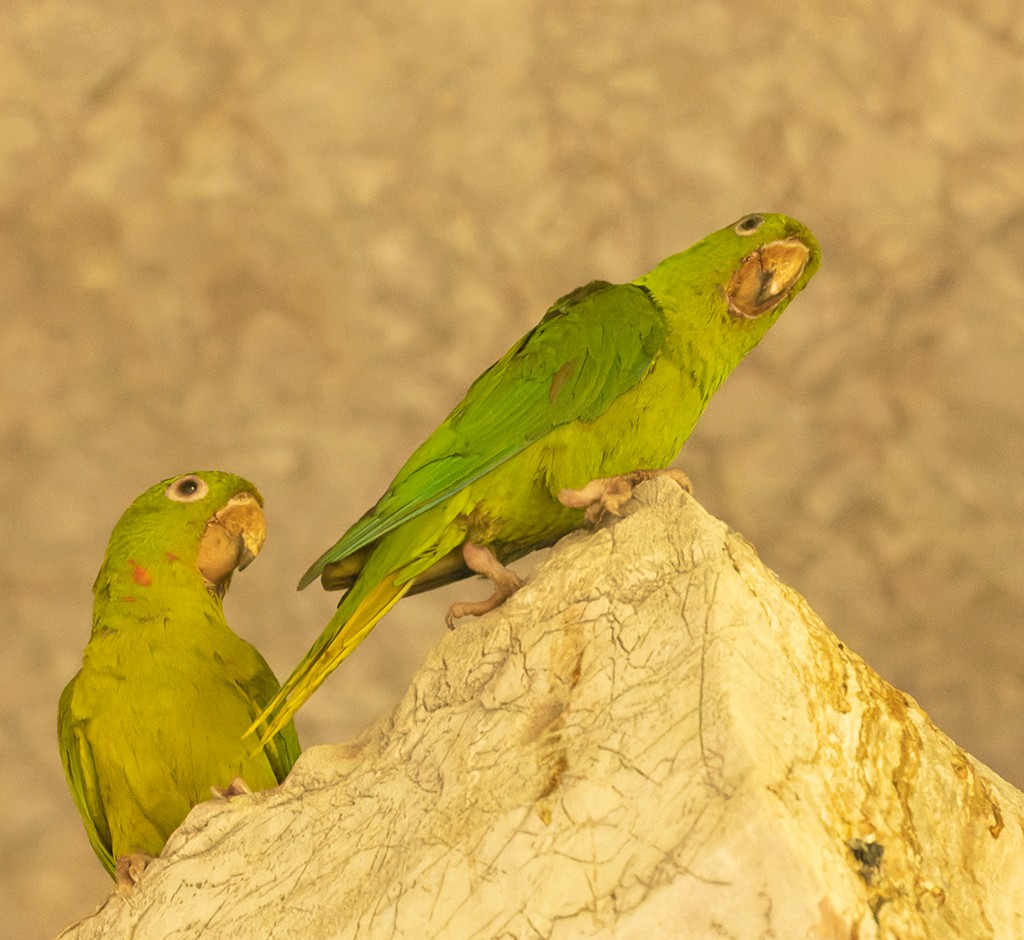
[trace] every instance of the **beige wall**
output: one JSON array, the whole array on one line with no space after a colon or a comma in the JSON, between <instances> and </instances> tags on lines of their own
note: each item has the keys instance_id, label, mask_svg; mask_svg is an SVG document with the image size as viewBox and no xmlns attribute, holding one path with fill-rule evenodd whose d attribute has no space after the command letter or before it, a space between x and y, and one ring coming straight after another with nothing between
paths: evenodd
<instances>
[{"instance_id":1,"label":"beige wall","mask_svg":"<svg viewBox=\"0 0 1024 940\"><path fill-rule=\"evenodd\" d=\"M761 4L712 0L700 3L228 3L200 5L52 2L0 3L0 594L7 639L0 673L3 921L19 936L50 934L100 901L109 884L90 850L62 778L55 742L55 705L88 637L91 583L116 516L137 493L165 475L196 468L228 468L254 479L266 496L270 539L261 559L235 581L227 616L285 675L325 621L336 599L291 588L304 567L379 495L399 465L466 389L563 292L593 277L624 280L752 209L784 210L809 224L823 243L823 271L714 401L682 457L704 504L742 531L851 648L918 700L954 738L1017 785L1024 784L1024 81L1024 21L1018 4L941 1ZM305 743L342 740L388 709L443 626L441 612L467 585L403 602L301 714Z\"/></svg>"}]
</instances>

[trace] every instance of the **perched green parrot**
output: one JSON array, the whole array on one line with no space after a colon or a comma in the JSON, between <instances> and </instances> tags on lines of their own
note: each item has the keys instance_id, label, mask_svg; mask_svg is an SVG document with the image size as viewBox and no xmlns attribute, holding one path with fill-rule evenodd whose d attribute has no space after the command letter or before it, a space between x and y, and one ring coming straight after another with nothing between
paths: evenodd
<instances>
[{"instance_id":1,"label":"perched green parrot","mask_svg":"<svg viewBox=\"0 0 1024 940\"><path fill-rule=\"evenodd\" d=\"M58 738L66 778L93 848L105 868L122 884L130 884L148 857L159 854L169 836L194 805L212 796L272 787L284 779L301 751L294 726L283 726L254 753L240 738L280 687L264 658L227 626L221 602L234 570L246 567L261 549L266 535L261 496L252 484L234 475L213 471L192 473L160 482L136 499L116 524L95 583L92 635L84 651L82 668L66 687L59 702Z\"/></svg>"},{"instance_id":2,"label":"perched green parrot","mask_svg":"<svg viewBox=\"0 0 1024 940\"><path fill-rule=\"evenodd\" d=\"M752 214L666 260L631 283L618 285L595 281L557 300L539 323L472 384L463 400L407 461L381 499L314 563L300 581L301 589L319 575L326 589L349 588L326 628L250 731L268 720L263 739L276 732L402 596L477 572L488 577L497 588L488 602L454 605L448 618L484 612L501 602L522 584L505 563L553 541L606 511L616 512L639 480L651 477L673 461L713 393L813 275L820 262L817 241L803 225L782 215Z\"/></svg>"}]
</instances>

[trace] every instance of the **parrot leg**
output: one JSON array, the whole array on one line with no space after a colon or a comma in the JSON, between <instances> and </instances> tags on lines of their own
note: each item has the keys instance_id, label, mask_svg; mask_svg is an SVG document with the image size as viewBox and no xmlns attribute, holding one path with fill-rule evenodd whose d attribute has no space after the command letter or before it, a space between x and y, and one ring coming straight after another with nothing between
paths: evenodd
<instances>
[{"instance_id":1,"label":"parrot leg","mask_svg":"<svg viewBox=\"0 0 1024 940\"><path fill-rule=\"evenodd\" d=\"M116 889L118 894L127 895L131 893L140 880L147 866L154 860L154 856L139 852L140 853L131 853L117 857L115 866Z\"/></svg>"},{"instance_id":2,"label":"parrot leg","mask_svg":"<svg viewBox=\"0 0 1024 940\"><path fill-rule=\"evenodd\" d=\"M621 507L631 498L634 487L644 481L664 476L668 477L689 493L693 492L692 484L685 472L676 468L655 469L639 469L627 474L593 480L580 489L562 489L558 495L559 502L568 507L585 509L585 520L592 525L597 525L606 514L621 516Z\"/></svg>"},{"instance_id":3,"label":"parrot leg","mask_svg":"<svg viewBox=\"0 0 1024 940\"><path fill-rule=\"evenodd\" d=\"M226 800L238 795L252 794L253 791L241 776L235 778L225 787L211 786L210 789L214 798Z\"/></svg>"},{"instance_id":4,"label":"parrot leg","mask_svg":"<svg viewBox=\"0 0 1024 940\"><path fill-rule=\"evenodd\" d=\"M486 601L456 603L451 606L446 616L446 622L450 630L454 627L454 621L466 615L480 616L496 608L523 585L523 581L515 572L501 564L491 549L467 540L462 547L462 555L466 564L471 570L488 578L495 587L494 593Z\"/></svg>"}]
</instances>

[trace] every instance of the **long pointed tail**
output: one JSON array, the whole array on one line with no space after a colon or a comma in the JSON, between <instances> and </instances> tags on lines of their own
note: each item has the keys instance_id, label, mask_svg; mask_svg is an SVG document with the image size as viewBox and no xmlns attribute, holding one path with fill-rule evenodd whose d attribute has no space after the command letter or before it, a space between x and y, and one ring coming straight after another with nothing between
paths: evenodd
<instances>
[{"instance_id":1,"label":"long pointed tail","mask_svg":"<svg viewBox=\"0 0 1024 940\"><path fill-rule=\"evenodd\" d=\"M350 614L344 601L332 617L314 646L305 656L282 687L248 730L245 736L259 732L259 747L263 746L288 723L297 711L336 667L357 647L377 623L414 584L414 577L396 586L393 575L389 575L370 590Z\"/></svg>"}]
</instances>

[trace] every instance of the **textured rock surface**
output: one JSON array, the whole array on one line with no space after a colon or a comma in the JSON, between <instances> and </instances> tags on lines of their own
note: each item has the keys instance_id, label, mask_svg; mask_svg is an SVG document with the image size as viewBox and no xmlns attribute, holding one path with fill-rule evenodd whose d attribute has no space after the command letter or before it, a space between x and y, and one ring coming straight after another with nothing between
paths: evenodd
<instances>
[{"instance_id":1,"label":"textured rock surface","mask_svg":"<svg viewBox=\"0 0 1024 940\"><path fill-rule=\"evenodd\" d=\"M0 913L12 935L47 936L91 908L108 888L65 787L54 742L55 705L87 642L92 584L110 528L129 500L161 477L200 467L225 467L256 481L266 497L270 539L257 564L236 580L227 603L229 621L286 674L328 618L336 598L292 589L303 569L376 499L400 464L482 370L534 323L551 300L591 278L625 279L749 210L774 208L804 219L821 239L825 261L813 284L717 396L682 455L704 505L745 533L834 630L888 680L913 694L949 735L1018 786L1024 786L1024 338L1019 300L1024 294L1024 21L1019 0L809 0L795 5L714 0L386 3L278 0L177 4L143 0L0 2L0 610L5 642L0 668ZM306 744L345 741L392 708L443 631L443 612L465 587L405 600L298 716Z\"/></svg>"},{"instance_id":2,"label":"textured rock surface","mask_svg":"<svg viewBox=\"0 0 1024 940\"><path fill-rule=\"evenodd\" d=\"M395 712L347 745L310 749L279 791L197 807L129 899L113 898L98 916L66 934L66 939L216 937L659 937L1016 938L1024 934L1024 796L948 740L909 697L886 684L821 623L802 598L763 567L752 547L668 481L643 485L628 517L595 535L574 535L558 546L527 587L500 611L458 628L434 649Z\"/></svg>"}]
</instances>

